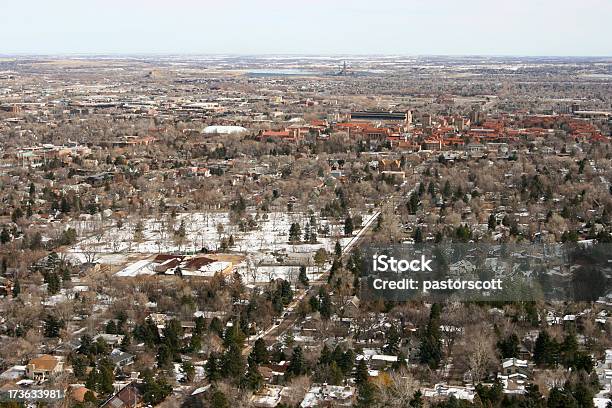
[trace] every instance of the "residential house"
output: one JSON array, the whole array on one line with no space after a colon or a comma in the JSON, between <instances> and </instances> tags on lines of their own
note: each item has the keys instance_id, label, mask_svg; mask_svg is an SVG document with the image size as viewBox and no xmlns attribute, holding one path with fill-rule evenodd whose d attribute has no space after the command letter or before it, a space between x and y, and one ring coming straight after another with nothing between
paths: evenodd
<instances>
[{"instance_id":1,"label":"residential house","mask_svg":"<svg viewBox=\"0 0 612 408\"><path fill-rule=\"evenodd\" d=\"M501 370L498 376L504 387L504 392L512 394L521 394L526 392L526 386L530 378L531 374L527 360L522 360L515 358L508 358L503 360Z\"/></svg>"},{"instance_id":2,"label":"residential house","mask_svg":"<svg viewBox=\"0 0 612 408\"><path fill-rule=\"evenodd\" d=\"M139 407L143 405L142 396L135 383L131 382L125 386L101 405L100 408L135 408Z\"/></svg>"},{"instance_id":3,"label":"residential house","mask_svg":"<svg viewBox=\"0 0 612 408\"><path fill-rule=\"evenodd\" d=\"M135 358L132 354L124 352L119 349L113 349L109 355L109 360L114 364L117 369L122 368L131 364L134 363Z\"/></svg>"},{"instance_id":4,"label":"residential house","mask_svg":"<svg viewBox=\"0 0 612 408\"><path fill-rule=\"evenodd\" d=\"M438 400L450 398L452 396L458 399L473 401L476 394L474 388L470 387L454 386L450 386L446 384L437 384L432 388L425 388L422 390L424 398Z\"/></svg>"},{"instance_id":5,"label":"residential house","mask_svg":"<svg viewBox=\"0 0 612 408\"><path fill-rule=\"evenodd\" d=\"M326 406L347 407L352 406L355 395L355 391L354 387L348 386L337 386L322 384L314 384L305 396L300 405L301 408L317 407Z\"/></svg>"},{"instance_id":6,"label":"residential house","mask_svg":"<svg viewBox=\"0 0 612 408\"><path fill-rule=\"evenodd\" d=\"M267 385L264 386L251 397L251 402L252 406L260 408L272 408L277 406L281 402L282 393L284 386Z\"/></svg>"},{"instance_id":7,"label":"residential house","mask_svg":"<svg viewBox=\"0 0 612 408\"><path fill-rule=\"evenodd\" d=\"M58 357L50 355L43 355L31 360L26 367L26 376L31 379L43 381L53 376L63 372L63 361Z\"/></svg>"}]
</instances>

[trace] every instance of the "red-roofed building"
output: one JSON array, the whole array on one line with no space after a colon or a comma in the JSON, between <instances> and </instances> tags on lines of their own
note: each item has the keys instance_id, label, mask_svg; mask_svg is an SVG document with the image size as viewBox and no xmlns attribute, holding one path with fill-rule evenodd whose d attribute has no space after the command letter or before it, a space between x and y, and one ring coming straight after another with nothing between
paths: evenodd
<instances>
[{"instance_id":1,"label":"red-roofed building","mask_svg":"<svg viewBox=\"0 0 612 408\"><path fill-rule=\"evenodd\" d=\"M258 137L259 141L269 139L276 140L296 142L302 141L303 137L302 133L299 128L288 128L283 131L266 130L261 132Z\"/></svg>"}]
</instances>

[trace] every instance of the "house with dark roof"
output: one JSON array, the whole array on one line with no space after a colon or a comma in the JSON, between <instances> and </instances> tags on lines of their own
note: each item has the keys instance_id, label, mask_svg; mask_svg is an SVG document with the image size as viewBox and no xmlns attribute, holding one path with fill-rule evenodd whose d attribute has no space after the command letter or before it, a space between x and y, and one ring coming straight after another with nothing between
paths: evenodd
<instances>
[{"instance_id":1,"label":"house with dark roof","mask_svg":"<svg viewBox=\"0 0 612 408\"><path fill-rule=\"evenodd\" d=\"M124 352L119 349L113 349L109 356L109 360L114 364L116 368L122 368L133 363L135 358L132 354Z\"/></svg>"},{"instance_id":2,"label":"house with dark roof","mask_svg":"<svg viewBox=\"0 0 612 408\"><path fill-rule=\"evenodd\" d=\"M128 384L111 397L101 405L101 408L135 408L139 407L143 405L142 396L135 383L132 382Z\"/></svg>"}]
</instances>

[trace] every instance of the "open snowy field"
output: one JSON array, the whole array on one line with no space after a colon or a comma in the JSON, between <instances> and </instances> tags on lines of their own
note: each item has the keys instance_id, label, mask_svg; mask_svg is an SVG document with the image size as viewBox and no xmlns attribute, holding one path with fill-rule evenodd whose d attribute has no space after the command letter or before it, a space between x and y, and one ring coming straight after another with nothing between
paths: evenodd
<instances>
[{"instance_id":1,"label":"open snowy field","mask_svg":"<svg viewBox=\"0 0 612 408\"><path fill-rule=\"evenodd\" d=\"M226 249L226 252L237 252L245 256L245 260L235 266L247 282L265 282L278 277L297 279L300 265L311 265L308 269L308 276L313 279L321 270L313 265L313 256L318 249L322 248L333 253L336 240L344 247L349 243L352 237L344 237L344 225L317 218L317 229L326 229L330 233L325 235L319 233L315 244L306 243L293 245L288 242L289 232L292 223L299 223L303 234L310 218L309 214L276 212L262 215L251 214L257 225L250 231L240 231L239 225L231 224L228 213L181 213L174 218L167 217L125 221L120 227L115 225L89 237L65 251L81 261L94 260L119 266L136 254L181 253L197 253L203 248L213 251L220 250L223 241L227 242L232 235L234 244ZM363 213L363 226L371 219L372 214ZM185 235L174 233L180 229L183 224Z\"/></svg>"}]
</instances>

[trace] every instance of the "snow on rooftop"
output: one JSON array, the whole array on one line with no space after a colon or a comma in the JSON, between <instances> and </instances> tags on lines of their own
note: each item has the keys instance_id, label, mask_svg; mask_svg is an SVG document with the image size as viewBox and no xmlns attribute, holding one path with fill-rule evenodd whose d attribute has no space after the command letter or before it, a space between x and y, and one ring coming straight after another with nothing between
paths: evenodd
<instances>
[{"instance_id":1,"label":"snow on rooftop","mask_svg":"<svg viewBox=\"0 0 612 408\"><path fill-rule=\"evenodd\" d=\"M528 363L527 360L523 360L515 358L509 358L504 360L502 364L503 368L507 368L512 366L523 367L528 367Z\"/></svg>"},{"instance_id":2,"label":"snow on rooftop","mask_svg":"<svg viewBox=\"0 0 612 408\"><path fill-rule=\"evenodd\" d=\"M397 356L387 355L382 355L378 354L380 355L373 355L371 356L371 360L385 361L388 362L394 362L398 361L398 357Z\"/></svg>"},{"instance_id":3,"label":"snow on rooftop","mask_svg":"<svg viewBox=\"0 0 612 408\"><path fill-rule=\"evenodd\" d=\"M144 268L151 264L151 260L141 260L127 266L127 267L117 273L116 276L131 277L139 275L145 271L142 271ZM146 274L152 274L155 272L151 270Z\"/></svg>"}]
</instances>

